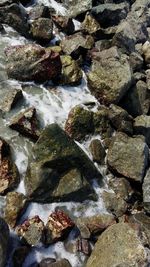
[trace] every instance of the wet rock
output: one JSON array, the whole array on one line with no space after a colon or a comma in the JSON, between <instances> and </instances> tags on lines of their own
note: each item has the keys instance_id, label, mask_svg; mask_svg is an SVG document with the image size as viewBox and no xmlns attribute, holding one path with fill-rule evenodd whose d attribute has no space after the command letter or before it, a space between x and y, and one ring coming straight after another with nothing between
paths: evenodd
<instances>
[{"instance_id":1,"label":"wet rock","mask_svg":"<svg viewBox=\"0 0 150 267\"><path fill-rule=\"evenodd\" d=\"M19 185L20 179L17 167L13 161L11 155L10 147L8 143L4 140L1 137L0 139L0 194L5 194L8 192L13 190Z\"/></svg>"},{"instance_id":2,"label":"wet rock","mask_svg":"<svg viewBox=\"0 0 150 267\"><path fill-rule=\"evenodd\" d=\"M81 30L86 33L96 36L98 35L98 31L100 30L100 26L98 22L95 19L90 13L87 13L84 20L81 25Z\"/></svg>"},{"instance_id":3,"label":"wet rock","mask_svg":"<svg viewBox=\"0 0 150 267\"><path fill-rule=\"evenodd\" d=\"M108 109L104 107L100 107L100 109L96 112L93 114L94 131L96 134L100 134L102 138L103 139L111 137L112 133L112 128L110 124Z\"/></svg>"},{"instance_id":4,"label":"wet rock","mask_svg":"<svg viewBox=\"0 0 150 267\"><path fill-rule=\"evenodd\" d=\"M136 83L141 80L141 81L145 81L146 77L145 73L141 72L135 72L133 75L133 77Z\"/></svg>"},{"instance_id":5,"label":"wet rock","mask_svg":"<svg viewBox=\"0 0 150 267\"><path fill-rule=\"evenodd\" d=\"M86 267L97 267L99 266L104 267L108 267L113 266L111 267L120 266L126 266L130 267L135 266L139 267L143 265L143 266L147 264L147 258L146 251L141 241L139 236L139 232L126 223L119 223L111 226L106 230L102 234L99 238L89 259L86 265Z\"/></svg>"},{"instance_id":6,"label":"wet rock","mask_svg":"<svg viewBox=\"0 0 150 267\"><path fill-rule=\"evenodd\" d=\"M79 56L86 53L87 51L88 50L92 48L94 44L94 40L92 36L88 35L85 36L80 33L75 33L74 35L68 36L63 39L62 38L61 45L62 49L65 54L69 55L74 59L80 58L79 57Z\"/></svg>"},{"instance_id":7,"label":"wet rock","mask_svg":"<svg viewBox=\"0 0 150 267\"><path fill-rule=\"evenodd\" d=\"M30 20L35 20L41 18L50 18L51 16L51 10L50 8L46 6L41 4L42 5L36 4L38 5L33 6L31 10L29 12L29 16Z\"/></svg>"},{"instance_id":8,"label":"wet rock","mask_svg":"<svg viewBox=\"0 0 150 267\"><path fill-rule=\"evenodd\" d=\"M101 140L95 139L91 141L90 145L89 149L90 147L90 151L92 155L93 161L98 163L100 164L104 164L104 162L106 154L105 150L103 146L100 141Z\"/></svg>"},{"instance_id":9,"label":"wet rock","mask_svg":"<svg viewBox=\"0 0 150 267\"><path fill-rule=\"evenodd\" d=\"M96 215L88 217L78 218L76 222L78 228L79 228L82 238L88 239L92 236L90 235L96 235L101 233L111 225L116 223L116 221L113 215L109 214L100 214Z\"/></svg>"},{"instance_id":10,"label":"wet rock","mask_svg":"<svg viewBox=\"0 0 150 267\"><path fill-rule=\"evenodd\" d=\"M128 90L130 88L132 80L132 74L129 63L125 54L120 54L116 47L112 47L112 48L103 51L99 53L99 61L98 59L93 63L92 67L92 71L89 72L87 77L88 81L89 88L92 94L96 95L95 96L101 104L105 104L108 105L112 103L118 103Z\"/></svg>"},{"instance_id":11,"label":"wet rock","mask_svg":"<svg viewBox=\"0 0 150 267\"><path fill-rule=\"evenodd\" d=\"M150 145L150 116L145 115L141 115L141 116L136 117L134 121L134 133L137 135L141 135L145 136L146 143L147 143L149 147Z\"/></svg>"},{"instance_id":12,"label":"wet rock","mask_svg":"<svg viewBox=\"0 0 150 267\"><path fill-rule=\"evenodd\" d=\"M13 262L13 266L16 267L22 267L25 260L25 259L30 252L31 250L31 248L27 246L22 246L17 248L16 248L14 252L13 253L12 260Z\"/></svg>"},{"instance_id":13,"label":"wet rock","mask_svg":"<svg viewBox=\"0 0 150 267\"><path fill-rule=\"evenodd\" d=\"M69 172L73 169L77 169L81 173L82 177L84 177L88 180L94 177L101 177L95 166L87 156L67 134L56 124L51 124L43 131L33 149L25 179L25 185L28 196L29 195L37 201L48 201L52 202L57 200L58 201L68 201L75 199L81 201L80 196L85 199L92 195L90 190L90 196L86 190L85 195L79 187L83 188L81 181L78 174L76 179L74 179L74 175L66 176L66 178L63 178L62 182L66 180L69 185L63 188L63 192L67 191L64 198L58 197L54 197L52 193L57 192L58 185L61 185L61 177L65 177L64 175ZM79 182L76 182L77 177ZM75 185L75 191L73 190Z\"/></svg>"},{"instance_id":14,"label":"wet rock","mask_svg":"<svg viewBox=\"0 0 150 267\"><path fill-rule=\"evenodd\" d=\"M78 140L84 139L86 135L92 133L93 131L93 122L92 120L93 116L92 112L87 109L83 106L78 105L71 109L71 110L68 115L68 118L65 124L65 130L68 135L72 138Z\"/></svg>"},{"instance_id":15,"label":"wet rock","mask_svg":"<svg viewBox=\"0 0 150 267\"><path fill-rule=\"evenodd\" d=\"M48 221L46 225L46 244L50 244L57 241L62 240L64 240L67 236L74 226L74 223L64 211L60 210L57 210L51 214L50 215L48 219Z\"/></svg>"},{"instance_id":16,"label":"wet rock","mask_svg":"<svg viewBox=\"0 0 150 267\"><path fill-rule=\"evenodd\" d=\"M72 19L66 16L56 15L54 16L53 14L52 18L57 27L62 31L68 35L73 34L75 30L75 27Z\"/></svg>"},{"instance_id":17,"label":"wet rock","mask_svg":"<svg viewBox=\"0 0 150 267\"><path fill-rule=\"evenodd\" d=\"M20 225L16 227L16 232L19 237L20 237L22 242L25 243L26 243L32 246L36 246L39 245L40 242L44 241L44 225L43 221L38 217L40 216L34 216L34 217L25 221Z\"/></svg>"},{"instance_id":18,"label":"wet rock","mask_svg":"<svg viewBox=\"0 0 150 267\"><path fill-rule=\"evenodd\" d=\"M22 112L20 113L13 118L9 126L12 129L17 131L23 135L28 137L35 141L39 138L40 133L38 127L38 122L36 113L36 109L34 108L29 108Z\"/></svg>"},{"instance_id":19,"label":"wet rock","mask_svg":"<svg viewBox=\"0 0 150 267\"><path fill-rule=\"evenodd\" d=\"M23 99L23 97L22 90L18 89L13 89L15 90L12 90L8 92L7 93L4 97L4 99L3 97L1 102L0 100L0 110L2 110L4 112L9 112L19 101Z\"/></svg>"},{"instance_id":20,"label":"wet rock","mask_svg":"<svg viewBox=\"0 0 150 267\"><path fill-rule=\"evenodd\" d=\"M61 56L62 68L62 73L60 77L59 83L65 85L69 85L80 84L82 77L82 71L80 67L79 66L78 62L74 60L69 56L65 55L63 55Z\"/></svg>"},{"instance_id":21,"label":"wet rock","mask_svg":"<svg viewBox=\"0 0 150 267\"><path fill-rule=\"evenodd\" d=\"M4 267L6 266L7 254L8 247L9 241L9 230L8 226L5 221L1 218L0 219L0 256L1 254L0 259L0 267Z\"/></svg>"},{"instance_id":22,"label":"wet rock","mask_svg":"<svg viewBox=\"0 0 150 267\"><path fill-rule=\"evenodd\" d=\"M145 177L144 178L142 189L143 193L143 201L145 210L149 213L150 213L150 169L148 169L148 170Z\"/></svg>"},{"instance_id":23,"label":"wet rock","mask_svg":"<svg viewBox=\"0 0 150 267\"><path fill-rule=\"evenodd\" d=\"M101 26L105 28L111 26L118 24L121 20L126 18L129 8L129 7L126 2L125 3L117 4L107 3L109 4L101 4L97 6L92 8L91 12L92 14L100 24ZM109 16L109 21L108 19Z\"/></svg>"},{"instance_id":24,"label":"wet rock","mask_svg":"<svg viewBox=\"0 0 150 267\"><path fill-rule=\"evenodd\" d=\"M129 58L130 64L134 72L136 71L140 71L142 69L144 61L143 62L143 57L137 52L132 52L130 55L130 60Z\"/></svg>"},{"instance_id":25,"label":"wet rock","mask_svg":"<svg viewBox=\"0 0 150 267\"><path fill-rule=\"evenodd\" d=\"M122 131L128 134L131 134L132 136L133 130L133 118L129 115L127 111L116 105L112 104L109 109L109 118L114 128L118 130L118 131Z\"/></svg>"},{"instance_id":26,"label":"wet rock","mask_svg":"<svg viewBox=\"0 0 150 267\"><path fill-rule=\"evenodd\" d=\"M45 263L41 262L39 265L39 267L72 267L70 263L67 259L63 259L59 260L55 262L48 264L50 263Z\"/></svg>"},{"instance_id":27,"label":"wet rock","mask_svg":"<svg viewBox=\"0 0 150 267\"><path fill-rule=\"evenodd\" d=\"M17 221L23 210L24 209L25 209L26 202L26 198L22 193L14 192L9 192L6 197L6 204L5 211L5 215L4 217L6 221L11 228L14 228L16 225Z\"/></svg>"},{"instance_id":28,"label":"wet rock","mask_svg":"<svg viewBox=\"0 0 150 267\"><path fill-rule=\"evenodd\" d=\"M76 245L76 250L77 252L81 252L86 255L89 256L91 252L91 247L89 241L87 239L79 238L78 240L77 238Z\"/></svg>"},{"instance_id":29,"label":"wet rock","mask_svg":"<svg viewBox=\"0 0 150 267\"><path fill-rule=\"evenodd\" d=\"M39 267L47 267L52 266L50 265L56 262L56 259L54 258L47 258L43 259L39 264Z\"/></svg>"},{"instance_id":30,"label":"wet rock","mask_svg":"<svg viewBox=\"0 0 150 267\"><path fill-rule=\"evenodd\" d=\"M102 197L105 207L106 208L108 212L110 212L116 216L119 217L121 216L126 212L127 208L127 204L125 200L118 194L118 195L115 193L107 191L103 191L102 193Z\"/></svg>"},{"instance_id":31,"label":"wet rock","mask_svg":"<svg viewBox=\"0 0 150 267\"><path fill-rule=\"evenodd\" d=\"M108 165L113 171L130 179L137 182L142 182L148 162L148 147L141 137L132 138L127 136L126 134L121 133L117 133L115 137L113 137L113 139L109 147L108 152L107 159Z\"/></svg>"},{"instance_id":32,"label":"wet rock","mask_svg":"<svg viewBox=\"0 0 150 267\"><path fill-rule=\"evenodd\" d=\"M39 18L35 20L31 23L30 31L33 39L38 41L42 43L47 43L52 39L53 35L53 23L51 19L47 18Z\"/></svg>"},{"instance_id":33,"label":"wet rock","mask_svg":"<svg viewBox=\"0 0 150 267\"><path fill-rule=\"evenodd\" d=\"M68 9L68 13L71 17L75 17L79 15L84 13L92 8L92 1L90 0L82 0L82 2L78 0L64 0L61 2L65 3L65 4Z\"/></svg>"},{"instance_id":34,"label":"wet rock","mask_svg":"<svg viewBox=\"0 0 150 267\"><path fill-rule=\"evenodd\" d=\"M131 115L134 117L144 114L147 114L149 110L150 103L149 103L147 86L146 83L140 80L140 81L137 82L135 86L131 87L125 96L121 101L119 104L122 107Z\"/></svg>"},{"instance_id":35,"label":"wet rock","mask_svg":"<svg viewBox=\"0 0 150 267\"><path fill-rule=\"evenodd\" d=\"M41 46L34 44L29 44L27 45L22 45L9 47L5 52L7 57L7 66L6 66L8 77L16 79L26 81L34 80L37 82L43 82L50 79L55 78L55 77L60 75L61 71L61 63L59 54L52 51L48 51L41 47Z\"/></svg>"},{"instance_id":36,"label":"wet rock","mask_svg":"<svg viewBox=\"0 0 150 267\"><path fill-rule=\"evenodd\" d=\"M121 178L122 177L116 178L117 177L110 179L108 183L108 187L109 189L114 191L117 197L121 198L127 201L128 200L130 196L133 191L131 187L129 182L124 178L123 177Z\"/></svg>"},{"instance_id":37,"label":"wet rock","mask_svg":"<svg viewBox=\"0 0 150 267\"><path fill-rule=\"evenodd\" d=\"M13 3L9 3L9 1L8 0L4 6L2 2L2 4L0 7L0 23L6 24L12 27L21 34L27 36L28 36L28 30L29 28L27 22L27 15L25 11L26 10L22 11L21 7L16 3L14 3L16 1L12 1Z\"/></svg>"}]
</instances>

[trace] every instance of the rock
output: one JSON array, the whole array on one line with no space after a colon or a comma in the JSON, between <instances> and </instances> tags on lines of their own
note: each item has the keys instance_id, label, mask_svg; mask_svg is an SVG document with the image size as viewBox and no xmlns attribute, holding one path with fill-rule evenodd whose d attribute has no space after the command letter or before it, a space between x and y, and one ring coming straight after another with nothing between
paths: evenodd
<instances>
[{"instance_id":1,"label":"rock","mask_svg":"<svg viewBox=\"0 0 150 267\"><path fill-rule=\"evenodd\" d=\"M111 137L112 133L112 128L110 124L108 109L104 107L100 107L100 109L96 112L93 114L94 131L96 134L100 134L102 139L108 138Z\"/></svg>"},{"instance_id":2,"label":"rock","mask_svg":"<svg viewBox=\"0 0 150 267\"><path fill-rule=\"evenodd\" d=\"M86 33L89 34L96 36L98 35L98 31L100 30L100 26L98 22L95 19L90 13L87 13L84 20L81 25L81 30Z\"/></svg>"},{"instance_id":3,"label":"rock","mask_svg":"<svg viewBox=\"0 0 150 267\"><path fill-rule=\"evenodd\" d=\"M101 4L97 6L92 8L91 12L92 14L100 24L101 26L102 27L107 28L107 27L119 24L119 22L123 19L125 19L129 10L129 7L126 2L125 3L117 4L107 3L109 4ZM108 19L109 16L109 21Z\"/></svg>"},{"instance_id":4,"label":"rock","mask_svg":"<svg viewBox=\"0 0 150 267\"><path fill-rule=\"evenodd\" d=\"M143 62L143 57L137 52L132 52L130 55L129 62L130 60L130 64L134 72L136 71L140 71L142 69L144 61Z\"/></svg>"},{"instance_id":5,"label":"rock","mask_svg":"<svg viewBox=\"0 0 150 267\"><path fill-rule=\"evenodd\" d=\"M16 232L19 237L20 237L22 242L25 243L26 243L31 246L35 246L39 245L39 243L44 241L44 225L43 221L38 217L40 216L34 216L33 218L25 220L22 224L16 227Z\"/></svg>"},{"instance_id":6,"label":"rock","mask_svg":"<svg viewBox=\"0 0 150 267\"><path fill-rule=\"evenodd\" d=\"M56 259L54 258L47 258L43 259L39 264L39 267L47 267L52 266L50 265L56 262Z\"/></svg>"},{"instance_id":7,"label":"rock","mask_svg":"<svg viewBox=\"0 0 150 267\"><path fill-rule=\"evenodd\" d=\"M116 223L116 221L113 215L109 214L98 214L93 216L87 217L78 218L76 221L77 227L79 228L82 238L88 239L92 236L90 235L95 235L100 234L111 225Z\"/></svg>"},{"instance_id":8,"label":"rock","mask_svg":"<svg viewBox=\"0 0 150 267\"><path fill-rule=\"evenodd\" d=\"M30 44L26 45L12 46L5 51L7 58L7 66L6 66L8 77L24 81L31 81L33 80L37 82L43 82L47 80L55 78L55 77L60 75L61 71L61 63L59 54L52 51L48 51L41 47L41 46L34 44Z\"/></svg>"},{"instance_id":9,"label":"rock","mask_svg":"<svg viewBox=\"0 0 150 267\"><path fill-rule=\"evenodd\" d=\"M146 251L139 237L139 233L127 223L119 223L111 226L101 234L88 261L86 265L86 267L99 267L97 266L106 267L127 266L130 267L135 266L139 267L143 265L144 266L146 266L148 259L147 261Z\"/></svg>"},{"instance_id":10,"label":"rock","mask_svg":"<svg viewBox=\"0 0 150 267\"><path fill-rule=\"evenodd\" d=\"M77 238L76 245L76 251L79 252L80 252L88 256L91 254L91 247L90 243L87 239L79 238L78 240Z\"/></svg>"},{"instance_id":11,"label":"rock","mask_svg":"<svg viewBox=\"0 0 150 267\"><path fill-rule=\"evenodd\" d=\"M19 247L14 250L12 258L13 264L14 267L22 267L25 260L25 259L31 250L31 248L27 246L23 246Z\"/></svg>"},{"instance_id":12,"label":"rock","mask_svg":"<svg viewBox=\"0 0 150 267\"><path fill-rule=\"evenodd\" d=\"M133 77L136 83L141 80L141 81L145 81L146 76L145 73L141 72L135 72L133 75Z\"/></svg>"},{"instance_id":13,"label":"rock","mask_svg":"<svg viewBox=\"0 0 150 267\"><path fill-rule=\"evenodd\" d=\"M51 8L49 8L49 7L42 4L37 4L34 6L32 6L32 8L29 12L29 16L30 20L35 20L41 18L50 18L51 16Z\"/></svg>"},{"instance_id":14,"label":"rock","mask_svg":"<svg viewBox=\"0 0 150 267\"><path fill-rule=\"evenodd\" d=\"M20 113L14 117L13 118L9 126L9 127L17 131L23 135L28 137L32 139L33 141L37 141L37 138L38 140L40 134L39 130L37 117L36 113L36 109L34 108L29 108L24 111Z\"/></svg>"},{"instance_id":15,"label":"rock","mask_svg":"<svg viewBox=\"0 0 150 267\"><path fill-rule=\"evenodd\" d=\"M149 156L148 147L141 137L141 136L133 138L129 137L125 134L121 133L117 133L112 140L108 150L107 159L108 165L113 171L130 179L133 181L138 182L142 182L142 180L145 174L146 169L148 164L148 160Z\"/></svg>"},{"instance_id":16,"label":"rock","mask_svg":"<svg viewBox=\"0 0 150 267\"><path fill-rule=\"evenodd\" d=\"M141 116L136 117L134 121L134 134L139 135L141 135L145 136L146 143L147 143L149 147L150 145L150 116L145 115L141 115Z\"/></svg>"},{"instance_id":17,"label":"rock","mask_svg":"<svg viewBox=\"0 0 150 267\"><path fill-rule=\"evenodd\" d=\"M60 30L61 31L62 31L68 35L70 35L74 33L75 29L75 27L73 21L70 17L58 15L53 15L52 17L53 21Z\"/></svg>"},{"instance_id":18,"label":"rock","mask_svg":"<svg viewBox=\"0 0 150 267\"><path fill-rule=\"evenodd\" d=\"M47 224L46 225L46 244L50 244L57 241L62 240L64 240L67 236L74 226L74 223L69 217L63 210L56 210L56 211L49 215Z\"/></svg>"},{"instance_id":19,"label":"rock","mask_svg":"<svg viewBox=\"0 0 150 267\"><path fill-rule=\"evenodd\" d=\"M142 50L146 64L150 64L150 45L149 41L147 41L143 44L142 49Z\"/></svg>"},{"instance_id":20,"label":"rock","mask_svg":"<svg viewBox=\"0 0 150 267\"><path fill-rule=\"evenodd\" d=\"M90 144L90 151L92 155L93 161L98 163L100 164L104 164L104 162L106 154L105 150L103 146L100 141L101 140L95 139L93 139Z\"/></svg>"},{"instance_id":21,"label":"rock","mask_svg":"<svg viewBox=\"0 0 150 267\"><path fill-rule=\"evenodd\" d=\"M150 213L150 169L148 169L148 170L145 177L144 178L142 189L143 193L143 201L145 210L149 213Z\"/></svg>"},{"instance_id":22,"label":"rock","mask_svg":"<svg viewBox=\"0 0 150 267\"><path fill-rule=\"evenodd\" d=\"M135 48L136 38L134 32L131 27L129 23L127 21L123 21L118 27L118 28L112 40L112 44L117 47L122 49L123 52L129 54L132 52L134 52Z\"/></svg>"},{"instance_id":23,"label":"rock","mask_svg":"<svg viewBox=\"0 0 150 267\"><path fill-rule=\"evenodd\" d=\"M148 98L148 92L146 83L140 80L140 81L137 82L135 86L131 87L125 96L120 102L119 105L126 110L127 110L128 113L134 117L144 114L147 114L149 110L150 104L150 102Z\"/></svg>"},{"instance_id":24,"label":"rock","mask_svg":"<svg viewBox=\"0 0 150 267\"><path fill-rule=\"evenodd\" d=\"M121 179L120 177L118 178L115 177L115 178L110 179L108 183L108 188L111 190L113 190L118 198L122 198L123 200L128 201L128 200L130 196L133 191L131 187L129 182L124 178L122 177Z\"/></svg>"},{"instance_id":25,"label":"rock","mask_svg":"<svg viewBox=\"0 0 150 267\"><path fill-rule=\"evenodd\" d=\"M146 75L146 82L148 90L150 90L150 69L149 69L145 71Z\"/></svg>"},{"instance_id":26,"label":"rock","mask_svg":"<svg viewBox=\"0 0 150 267\"><path fill-rule=\"evenodd\" d=\"M8 247L9 243L9 230L8 226L5 221L1 218L0 219L0 267L4 267L6 266L7 254Z\"/></svg>"},{"instance_id":27,"label":"rock","mask_svg":"<svg viewBox=\"0 0 150 267\"><path fill-rule=\"evenodd\" d=\"M55 81L60 83L58 84L68 85L72 85L77 84L77 85L81 83L82 77L83 76L81 68L79 66L78 62L74 60L69 56L65 55L62 55L61 57L62 69L62 73L58 82L58 79Z\"/></svg>"},{"instance_id":28,"label":"rock","mask_svg":"<svg viewBox=\"0 0 150 267\"><path fill-rule=\"evenodd\" d=\"M2 99L2 101L0 101L0 110L2 110L4 112L9 112L19 101L23 99L23 97L22 90L18 89L16 89L8 91Z\"/></svg>"},{"instance_id":29,"label":"rock","mask_svg":"<svg viewBox=\"0 0 150 267\"><path fill-rule=\"evenodd\" d=\"M82 0L82 2L78 0L63 0L63 2L64 2L67 9L68 9L68 13L71 17L75 17L79 15L84 13L92 8L92 0Z\"/></svg>"},{"instance_id":30,"label":"rock","mask_svg":"<svg viewBox=\"0 0 150 267\"><path fill-rule=\"evenodd\" d=\"M133 118L129 115L127 111L116 105L112 104L111 105L109 109L109 118L111 122L113 127L119 131L122 131L128 134L133 134Z\"/></svg>"},{"instance_id":31,"label":"rock","mask_svg":"<svg viewBox=\"0 0 150 267\"><path fill-rule=\"evenodd\" d=\"M87 109L83 106L78 105L71 109L71 110L68 115L67 122L66 120L65 126L65 130L68 135L72 138L79 141L80 140L84 138L85 138L86 135L92 133L93 131L93 123L92 118L93 120L93 116L92 112Z\"/></svg>"},{"instance_id":32,"label":"rock","mask_svg":"<svg viewBox=\"0 0 150 267\"><path fill-rule=\"evenodd\" d=\"M9 192L6 197L6 204L5 211L5 215L4 217L6 221L11 228L14 228L16 225L18 219L22 212L25 208L26 204L26 198L22 193L14 192Z\"/></svg>"},{"instance_id":33,"label":"rock","mask_svg":"<svg viewBox=\"0 0 150 267\"><path fill-rule=\"evenodd\" d=\"M88 35L85 36L80 33L75 33L74 35L68 36L63 39L62 38L61 45L60 43L62 49L65 54L69 55L74 59L76 59L80 57L78 56L85 54L87 51L88 50L92 48L94 44L94 40L92 36Z\"/></svg>"},{"instance_id":34,"label":"rock","mask_svg":"<svg viewBox=\"0 0 150 267\"><path fill-rule=\"evenodd\" d=\"M94 62L92 67L92 71L89 72L87 77L88 81L89 88L91 92L98 100L101 104L105 104L108 105L112 103L118 103L128 90L130 88L132 81L132 74L129 63L125 54L119 54L119 52L116 47L112 47L112 48L103 51L99 53L99 59Z\"/></svg>"},{"instance_id":35,"label":"rock","mask_svg":"<svg viewBox=\"0 0 150 267\"><path fill-rule=\"evenodd\" d=\"M90 190L90 194L88 197L87 190L84 195L84 190L82 191L83 186L80 187L81 179L79 179L79 174L76 173L77 178L74 180L74 175L67 176L62 179L62 182L66 180L68 185L67 187L62 188L64 193L66 191L64 198L58 197L53 196L54 192L57 192L57 187L61 186L61 177L65 177L64 175L70 172L70 170L77 169L81 173L80 177L84 177L88 180L94 177L101 178L100 174L97 170L93 163L87 156L70 137L66 135L64 131L56 124L51 124L44 129L33 149L25 179L25 185L27 194L35 200L38 201L48 201L52 202L57 200L58 201L69 201L75 199L77 201L81 201L80 197L85 199L92 195L91 194L92 190ZM76 179L79 181L76 185Z\"/></svg>"},{"instance_id":36,"label":"rock","mask_svg":"<svg viewBox=\"0 0 150 267\"><path fill-rule=\"evenodd\" d=\"M39 18L37 19L32 22L31 21L31 26L30 31L33 39L38 41L42 43L46 43L50 42L51 38L52 40L53 34L53 24L51 19L47 18Z\"/></svg>"},{"instance_id":37,"label":"rock","mask_svg":"<svg viewBox=\"0 0 150 267\"><path fill-rule=\"evenodd\" d=\"M120 217L121 216L126 212L127 208L127 204L125 200L118 194L118 195L115 193L107 191L104 190L102 193L102 197L105 207L106 208L108 212L110 212L117 217Z\"/></svg>"},{"instance_id":38,"label":"rock","mask_svg":"<svg viewBox=\"0 0 150 267\"><path fill-rule=\"evenodd\" d=\"M55 262L48 264L50 263L45 263L44 260L39 264L39 267L72 267L70 263L67 259L63 259L59 260Z\"/></svg>"},{"instance_id":39,"label":"rock","mask_svg":"<svg viewBox=\"0 0 150 267\"><path fill-rule=\"evenodd\" d=\"M28 30L29 28L27 22L27 15L24 9L23 12L21 8L17 3L13 3L17 1L12 1L12 3L8 1L7 1L5 5L0 6L0 23L5 24L6 24L12 27L21 34L24 35L28 37Z\"/></svg>"},{"instance_id":40,"label":"rock","mask_svg":"<svg viewBox=\"0 0 150 267\"><path fill-rule=\"evenodd\" d=\"M10 147L8 143L4 140L1 137L0 140L0 194L5 194L10 191L14 190L19 184L20 180L19 173L17 167L13 161L11 155Z\"/></svg>"}]
</instances>

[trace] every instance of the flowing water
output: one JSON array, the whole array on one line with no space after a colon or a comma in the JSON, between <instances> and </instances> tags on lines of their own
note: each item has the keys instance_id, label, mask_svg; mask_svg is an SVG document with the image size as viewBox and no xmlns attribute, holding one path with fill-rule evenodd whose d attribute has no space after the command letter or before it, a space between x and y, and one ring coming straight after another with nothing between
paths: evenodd
<instances>
[{"instance_id":1,"label":"flowing water","mask_svg":"<svg viewBox=\"0 0 150 267\"><path fill-rule=\"evenodd\" d=\"M31 152L33 144L32 142L25 138L20 136L16 131L13 131L7 126L12 116L21 110L33 106L36 108L38 117L43 127L51 123L56 122L63 127L66 119L71 108L78 104L82 104L88 102L95 102L94 110L98 106L96 99L90 93L87 87L86 77L84 73L82 82L80 86L64 87L59 86L57 87L48 86L43 84L39 85L32 83L23 83L13 80L8 79L5 70L5 60L4 49L9 46L29 43L30 41L21 36L9 27L5 26L6 34L1 34L0 39L0 98L7 90L11 90L14 88L19 88L23 91L24 101L18 105L7 115L2 115L0 119L0 130L1 136L11 144L13 155L21 176L21 182L17 190L19 192L25 193L24 183L23 179L25 174L28 162L28 156ZM83 203L74 203L70 202L66 203L55 203L42 205L35 203L30 204L26 212L21 219L21 222L28 217L31 217L38 214L45 224L49 214L57 207L63 207L72 217L89 216L99 213L106 212L103 202L101 198L101 193L103 189L99 187L94 180L93 186L98 196L98 202L86 201ZM63 242L59 242L54 245L44 248L40 246L32 249L30 254L26 259L23 267L28 267L29 265L46 257L65 258L69 260L73 267L84 266L85 257L82 255L71 254L65 250ZM67 10L53 0L37 0L37 2L46 4L46 5L54 7L59 13L64 14ZM16 235L12 231L11 236L11 244L10 251L13 251L14 247L18 246L18 241ZM78 143L86 153L90 156L88 148L91 137L88 140L81 144ZM3 212L4 198L2 198L1 205L1 213ZM12 267L11 258L8 262L7 267ZM72 231L70 239L75 235ZM28 11L31 7L30 5L27 9ZM75 20L76 28L78 24ZM100 172L104 172L101 168Z\"/></svg>"}]
</instances>

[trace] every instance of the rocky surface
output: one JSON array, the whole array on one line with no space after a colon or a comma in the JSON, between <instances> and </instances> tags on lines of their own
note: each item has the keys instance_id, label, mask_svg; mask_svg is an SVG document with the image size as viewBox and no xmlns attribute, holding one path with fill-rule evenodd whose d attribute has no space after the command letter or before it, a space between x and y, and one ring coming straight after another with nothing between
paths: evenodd
<instances>
[{"instance_id":1,"label":"rocky surface","mask_svg":"<svg viewBox=\"0 0 150 267\"><path fill-rule=\"evenodd\" d=\"M0 220L0 267L2 267L6 266L7 255L9 242L9 229L7 224L1 217Z\"/></svg>"},{"instance_id":2,"label":"rocky surface","mask_svg":"<svg viewBox=\"0 0 150 267\"><path fill-rule=\"evenodd\" d=\"M2 110L4 112L8 112L18 104L18 102L22 100L23 98L22 90L18 89L13 89L15 90L6 91L6 94L2 98L0 102L0 110Z\"/></svg>"},{"instance_id":3,"label":"rocky surface","mask_svg":"<svg viewBox=\"0 0 150 267\"><path fill-rule=\"evenodd\" d=\"M149 195L150 191L150 169L148 169L148 170L145 177L144 178L143 185L142 190L143 188L143 201L145 209L150 213L150 193Z\"/></svg>"},{"instance_id":4,"label":"rocky surface","mask_svg":"<svg viewBox=\"0 0 150 267\"><path fill-rule=\"evenodd\" d=\"M91 141L90 146L90 148L89 146L92 155L93 161L98 163L100 164L104 164L104 162L106 154L105 149L101 143L100 140L96 139L95 139Z\"/></svg>"}]
</instances>

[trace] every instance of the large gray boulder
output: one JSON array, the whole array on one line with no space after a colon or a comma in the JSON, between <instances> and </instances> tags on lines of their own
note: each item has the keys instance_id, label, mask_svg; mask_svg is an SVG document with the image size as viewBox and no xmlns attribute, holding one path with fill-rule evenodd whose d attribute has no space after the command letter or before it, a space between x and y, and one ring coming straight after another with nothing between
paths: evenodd
<instances>
[{"instance_id":1,"label":"large gray boulder","mask_svg":"<svg viewBox=\"0 0 150 267\"><path fill-rule=\"evenodd\" d=\"M9 230L8 226L5 221L1 218L0 219L0 267L5 267L6 265L7 253L9 238Z\"/></svg>"},{"instance_id":2,"label":"large gray boulder","mask_svg":"<svg viewBox=\"0 0 150 267\"><path fill-rule=\"evenodd\" d=\"M146 267L148 263L146 251L140 239L140 233L135 228L135 226L131 227L128 223L119 223L111 226L102 233L98 240L90 257L87 262L86 267L121 267L134 267L142 267L140 266Z\"/></svg>"},{"instance_id":3,"label":"large gray boulder","mask_svg":"<svg viewBox=\"0 0 150 267\"><path fill-rule=\"evenodd\" d=\"M25 179L25 185L27 193L33 200L37 201L46 202L74 200L75 201L81 201L84 199L93 197L93 192L88 182L91 178L100 177L100 175L93 163L88 157L68 135L56 124L52 124L45 128L39 139L35 145L32 152L32 156L29 160L29 164L27 172Z\"/></svg>"},{"instance_id":4,"label":"large gray boulder","mask_svg":"<svg viewBox=\"0 0 150 267\"><path fill-rule=\"evenodd\" d=\"M119 132L116 135L113 139L109 147L108 152L107 159L108 165L113 171L130 179L137 182L142 182L142 180L145 174L146 169L148 165L149 152L148 147L144 141L142 137L139 136L135 138L128 137L127 135Z\"/></svg>"}]
</instances>

